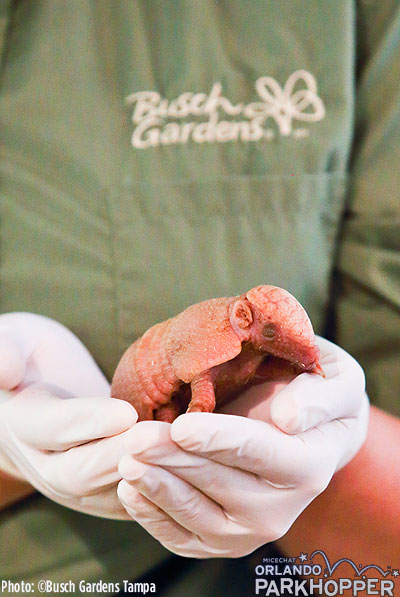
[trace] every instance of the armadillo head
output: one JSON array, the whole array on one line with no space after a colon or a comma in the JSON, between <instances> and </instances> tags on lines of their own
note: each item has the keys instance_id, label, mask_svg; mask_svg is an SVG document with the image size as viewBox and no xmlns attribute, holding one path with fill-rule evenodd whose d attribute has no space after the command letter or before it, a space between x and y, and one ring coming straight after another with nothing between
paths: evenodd
<instances>
[{"instance_id":1,"label":"armadillo head","mask_svg":"<svg viewBox=\"0 0 400 597\"><path fill-rule=\"evenodd\" d=\"M287 291L279 287L263 285L253 288L243 296L237 299L232 306L230 318L231 322L241 339L250 342L256 349L286 360L301 370L322 372L319 362L319 350L316 345L313 328L307 313L297 300Z\"/></svg>"}]
</instances>

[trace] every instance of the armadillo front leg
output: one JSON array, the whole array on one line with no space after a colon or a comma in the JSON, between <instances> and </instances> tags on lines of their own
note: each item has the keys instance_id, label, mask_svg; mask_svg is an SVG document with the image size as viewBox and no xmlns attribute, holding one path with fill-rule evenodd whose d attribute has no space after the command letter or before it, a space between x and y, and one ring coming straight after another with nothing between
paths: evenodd
<instances>
[{"instance_id":1,"label":"armadillo front leg","mask_svg":"<svg viewBox=\"0 0 400 597\"><path fill-rule=\"evenodd\" d=\"M191 382L191 399L186 412L213 412L216 404L214 384L212 377L211 369L197 375Z\"/></svg>"}]
</instances>

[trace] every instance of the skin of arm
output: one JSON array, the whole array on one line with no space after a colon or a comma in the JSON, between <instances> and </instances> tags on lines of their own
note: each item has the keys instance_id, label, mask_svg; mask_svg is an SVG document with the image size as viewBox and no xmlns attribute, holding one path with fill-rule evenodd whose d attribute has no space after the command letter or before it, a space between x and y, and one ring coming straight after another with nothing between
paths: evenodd
<instances>
[{"instance_id":1,"label":"skin of arm","mask_svg":"<svg viewBox=\"0 0 400 597\"><path fill-rule=\"evenodd\" d=\"M371 382L371 393L378 404L396 404L400 368L394 365L392 374L388 378L388 368L398 357L398 268L393 265L399 262L398 244L391 239L398 238L398 169L394 164L398 158L399 120L392 117L400 99L398 81L390 83L399 61L398 33L393 44L394 20L389 16L399 8L396 2L389 2L383 6L360 3L358 40L362 40L362 64L357 91L358 103L355 110L359 120L358 146L353 158L351 215L346 221L340 263L340 278L335 282L344 286L337 315L339 332L335 329L336 341L359 359L367 374L367 386ZM371 407L368 435L365 443L353 460L335 474L327 489L308 506L277 545L285 555L294 556L302 552L311 554L316 549L324 550L332 563L345 557L364 565L372 563L385 569L389 565L400 568L400 420L375 407ZM354 325L363 330L372 324L379 334L366 335L361 342ZM376 91L379 87L385 95L385 110L376 99ZM377 359L377 346L383 347L380 363ZM341 566L333 576L339 577L343 571ZM385 28L392 33L385 36Z\"/></svg>"},{"instance_id":2,"label":"skin of arm","mask_svg":"<svg viewBox=\"0 0 400 597\"><path fill-rule=\"evenodd\" d=\"M35 492L35 489L28 483L10 476L0 470L0 510L1 510L13 504Z\"/></svg>"},{"instance_id":3,"label":"skin of arm","mask_svg":"<svg viewBox=\"0 0 400 597\"><path fill-rule=\"evenodd\" d=\"M311 553L317 549L323 550L333 562L345 557L364 564L373 563L386 569L387 564L397 568L400 560L400 471L399 460L400 438L400 420L372 406L367 439L360 451L350 463L335 474L328 488L310 504L295 522L285 536L276 543L282 552L290 556L303 552ZM336 574L340 577L340 569Z\"/></svg>"}]
</instances>

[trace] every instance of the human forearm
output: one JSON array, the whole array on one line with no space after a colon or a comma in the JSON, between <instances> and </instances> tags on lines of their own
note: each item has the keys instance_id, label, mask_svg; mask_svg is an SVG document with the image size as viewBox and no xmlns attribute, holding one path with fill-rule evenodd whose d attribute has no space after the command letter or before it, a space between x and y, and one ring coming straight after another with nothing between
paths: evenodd
<instances>
[{"instance_id":1,"label":"human forearm","mask_svg":"<svg viewBox=\"0 0 400 597\"><path fill-rule=\"evenodd\" d=\"M360 562L372 561L385 567L389 564L393 565L400 560L400 544L398 539L400 535L400 468L399 464L400 428L400 420L372 407L368 434L366 442L355 458L344 468L335 475L326 491L313 501L297 520L286 535L278 541L278 545L287 555L317 549L323 549L333 561L345 557L353 558Z\"/></svg>"},{"instance_id":2,"label":"human forearm","mask_svg":"<svg viewBox=\"0 0 400 597\"><path fill-rule=\"evenodd\" d=\"M35 491L35 490L30 484L10 476L0 470L0 510L26 497Z\"/></svg>"}]
</instances>

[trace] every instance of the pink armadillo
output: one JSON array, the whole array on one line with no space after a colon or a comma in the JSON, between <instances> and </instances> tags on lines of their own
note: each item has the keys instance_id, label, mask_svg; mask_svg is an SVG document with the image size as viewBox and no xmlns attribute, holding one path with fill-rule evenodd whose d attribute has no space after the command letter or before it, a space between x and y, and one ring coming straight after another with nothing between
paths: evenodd
<instances>
[{"instance_id":1,"label":"pink armadillo","mask_svg":"<svg viewBox=\"0 0 400 597\"><path fill-rule=\"evenodd\" d=\"M204 411L212 412L217 404L221 405L234 397L250 385L261 381L290 379L304 371L323 374L319 361L319 352L309 317L298 301L286 291L277 286L257 286L241 296L216 298L193 305L178 315L152 327L129 347L119 362L112 381L111 396L129 401L137 410L140 420L153 419L171 422L182 412Z\"/></svg>"}]
</instances>

